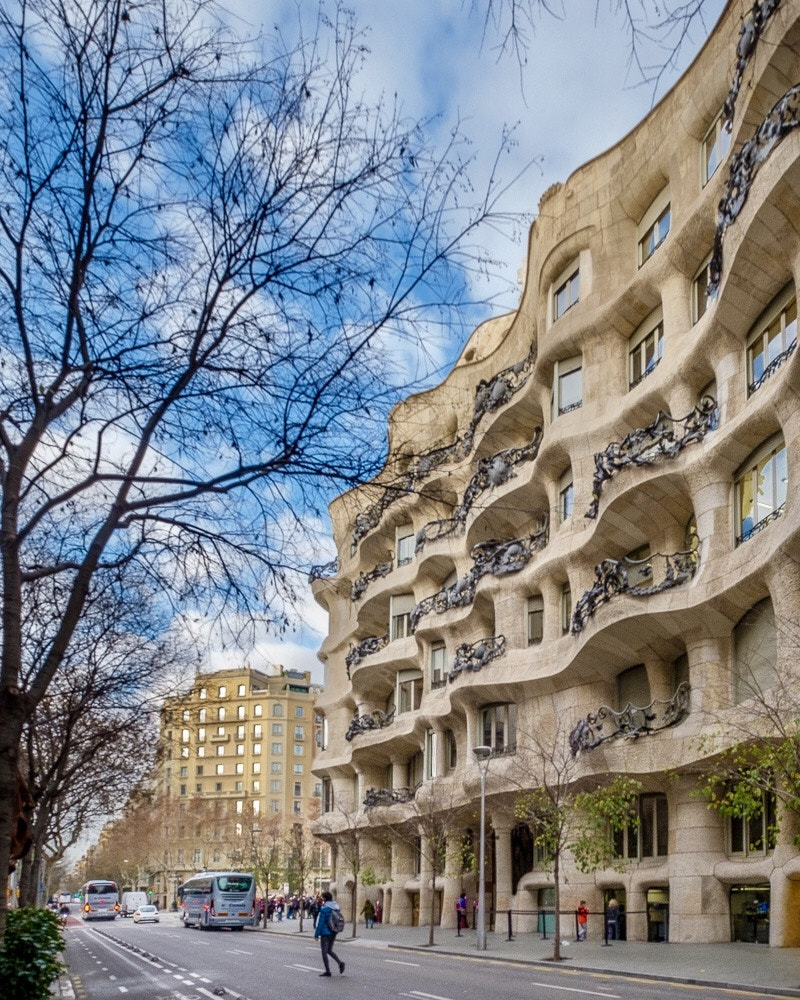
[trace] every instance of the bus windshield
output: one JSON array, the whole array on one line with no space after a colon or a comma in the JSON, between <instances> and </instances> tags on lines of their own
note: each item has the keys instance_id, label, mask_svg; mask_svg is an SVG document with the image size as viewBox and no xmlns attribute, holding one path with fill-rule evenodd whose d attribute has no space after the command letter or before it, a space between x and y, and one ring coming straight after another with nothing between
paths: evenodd
<instances>
[{"instance_id":1,"label":"bus windshield","mask_svg":"<svg viewBox=\"0 0 800 1000\"><path fill-rule=\"evenodd\" d=\"M217 878L218 887L221 891L230 892L249 892L253 881L252 876L246 875L222 875Z\"/></svg>"}]
</instances>

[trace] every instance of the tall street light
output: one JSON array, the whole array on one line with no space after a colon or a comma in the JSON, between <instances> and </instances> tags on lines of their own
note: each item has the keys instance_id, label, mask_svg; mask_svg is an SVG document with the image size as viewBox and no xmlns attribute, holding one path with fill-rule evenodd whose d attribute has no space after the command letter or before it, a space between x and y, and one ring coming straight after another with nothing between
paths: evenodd
<instances>
[{"instance_id":1,"label":"tall street light","mask_svg":"<svg viewBox=\"0 0 800 1000\"><path fill-rule=\"evenodd\" d=\"M478 904L477 923L477 950L486 950L485 895L485 805L486 779L489 763L492 753L492 748L488 746L478 746L473 749L473 754L479 767L481 789L480 804L479 866Z\"/></svg>"}]
</instances>

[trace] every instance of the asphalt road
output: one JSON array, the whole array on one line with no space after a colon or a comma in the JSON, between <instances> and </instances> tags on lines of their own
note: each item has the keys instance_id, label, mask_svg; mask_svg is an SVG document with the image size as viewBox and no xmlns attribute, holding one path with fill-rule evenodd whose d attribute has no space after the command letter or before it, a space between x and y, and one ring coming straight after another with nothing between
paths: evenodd
<instances>
[{"instance_id":1,"label":"asphalt road","mask_svg":"<svg viewBox=\"0 0 800 1000\"><path fill-rule=\"evenodd\" d=\"M134 925L131 920L84 924L72 921L67 930L67 960L78 1000L108 1000L122 996L129 1000L205 1000L219 996L252 1000L314 1000L332 995L341 998L363 997L367 1000L394 1000L401 997L416 1000L520 1000L664 1000L700 998L704 1000L764 996L756 992L725 990L554 967L552 971L511 962L499 963L476 957L454 957L441 954L372 947L348 941L346 935L337 942L336 950L346 964L345 974L319 979L321 967L318 945L311 938L282 934L222 931L202 933L182 926L169 917L157 925Z\"/></svg>"}]
</instances>

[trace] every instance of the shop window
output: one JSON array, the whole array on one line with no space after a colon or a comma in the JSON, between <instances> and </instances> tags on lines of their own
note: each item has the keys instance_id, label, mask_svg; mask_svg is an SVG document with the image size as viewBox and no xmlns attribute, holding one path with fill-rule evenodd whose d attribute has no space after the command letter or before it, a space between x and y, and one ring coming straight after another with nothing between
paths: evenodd
<instances>
[{"instance_id":1,"label":"shop window","mask_svg":"<svg viewBox=\"0 0 800 1000\"><path fill-rule=\"evenodd\" d=\"M745 465L737 474L735 488L735 512L737 527L736 540L737 544L747 541L783 513L787 496L788 474L786 448L782 436L777 436L766 443Z\"/></svg>"},{"instance_id":2,"label":"shop window","mask_svg":"<svg viewBox=\"0 0 800 1000\"><path fill-rule=\"evenodd\" d=\"M747 344L747 365L748 395L752 395L774 374L795 350L797 342L797 302L794 287L792 286L781 294L755 326L748 337Z\"/></svg>"}]
</instances>

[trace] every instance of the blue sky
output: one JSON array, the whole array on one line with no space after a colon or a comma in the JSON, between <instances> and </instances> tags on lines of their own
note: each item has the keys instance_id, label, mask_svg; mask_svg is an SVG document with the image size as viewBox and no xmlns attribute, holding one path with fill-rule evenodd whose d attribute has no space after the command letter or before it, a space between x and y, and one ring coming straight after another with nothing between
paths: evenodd
<instances>
[{"instance_id":1,"label":"blue sky","mask_svg":"<svg viewBox=\"0 0 800 1000\"><path fill-rule=\"evenodd\" d=\"M352 0L347 4L366 31L370 52L360 81L365 97L397 94L405 113L416 118L438 116L434 131L443 140L456 121L473 142L475 189L485 185L504 126L515 126L516 146L502 161L503 176L508 180L532 163L507 196L502 208L534 217L542 192L618 141L644 117L696 55L725 5L723 0L705 0L703 21L695 21L674 68L668 70L655 90L630 63L628 41L613 0L593 0L564 0L550 4L558 13L537 18L524 66L497 51L497 36L485 35L480 0ZM322 682L324 671L314 655L327 629L326 615L307 595L301 610L302 626L284 642L268 636L248 656L253 667L263 667L268 661L313 671L315 680ZM499 293L495 314L514 307L520 291L516 281L525 253L527 226L519 225L504 232L485 233L489 248L502 263L502 280L481 292ZM228 0L225 5L244 30L254 31L296 18L296 5L282 0ZM441 360L446 369L463 346L456 339L441 346ZM663 65L666 52L655 45L642 51L646 63ZM327 524L318 525L321 556L313 561L325 561ZM230 653L213 655L209 667L231 665ZM299 0L303 16L316 10L316 0ZM643 1L648 10L656 7L655 2Z\"/></svg>"}]
</instances>

